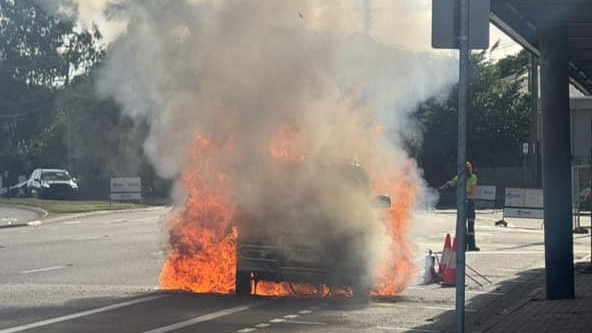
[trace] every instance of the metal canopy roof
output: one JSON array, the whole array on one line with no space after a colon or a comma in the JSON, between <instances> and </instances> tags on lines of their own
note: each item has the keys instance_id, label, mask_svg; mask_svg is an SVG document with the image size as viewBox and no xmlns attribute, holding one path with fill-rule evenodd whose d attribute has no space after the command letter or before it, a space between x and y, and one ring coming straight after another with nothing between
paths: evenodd
<instances>
[{"instance_id":1,"label":"metal canopy roof","mask_svg":"<svg viewBox=\"0 0 592 333\"><path fill-rule=\"evenodd\" d=\"M568 39L568 55L570 63L570 82L586 95L592 95L592 0L491 0L491 22L514 40L530 51L540 56L538 46L538 31L537 26L546 22L556 20L567 23Z\"/></svg>"}]
</instances>

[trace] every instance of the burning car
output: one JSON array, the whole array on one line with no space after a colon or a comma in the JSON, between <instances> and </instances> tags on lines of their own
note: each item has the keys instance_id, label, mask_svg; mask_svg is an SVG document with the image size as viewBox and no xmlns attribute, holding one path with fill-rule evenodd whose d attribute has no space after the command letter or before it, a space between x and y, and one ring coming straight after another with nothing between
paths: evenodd
<instances>
[{"instance_id":1,"label":"burning car","mask_svg":"<svg viewBox=\"0 0 592 333\"><path fill-rule=\"evenodd\" d=\"M336 198L328 197L321 191L316 191L316 182L311 182L309 191L288 194L275 207L267 207L263 213L255 214L244 212L240 214L237 223L238 234L235 291L237 295L248 295L256 292L258 282L263 281L283 282L343 288L350 289L355 297L368 297L372 284L372 280L368 273L367 261L362 250L370 240L364 229L337 227L342 223L340 215L334 215L325 208L328 202L342 203L366 201L371 206L378 208L390 208L390 197L381 195L374 198L374 203L371 203L369 177L359 164L352 164L326 169L321 180L338 183L342 186ZM301 182L306 181L297 177L295 181ZM355 223L361 227L365 223Z\"/></svg>"}]
</instances>

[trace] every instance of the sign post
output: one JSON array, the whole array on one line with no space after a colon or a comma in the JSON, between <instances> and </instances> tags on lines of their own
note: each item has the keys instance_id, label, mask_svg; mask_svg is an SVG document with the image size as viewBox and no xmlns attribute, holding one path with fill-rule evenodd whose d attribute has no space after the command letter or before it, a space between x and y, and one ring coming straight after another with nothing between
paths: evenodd
<instances>
[{"instance_id":1,"label":"sign post","mask_svg":"<svg viewBox=\"0 0 592 333\"><path fill-rule=\"evenodd\" d=\"M456 235L457 239L456 274L456 312L457 332L464 333L465 329L465 244L465 232L466 173L465 169L466 155L466 111L468 103L470 58L470 49L483 49L488 48L489 40L489 24L490 4L489 0L432 0L432 47L437 48L459 49L458 117L457 174L458 178L457 189L457 208Z\"/></svg>"}]
</instances>

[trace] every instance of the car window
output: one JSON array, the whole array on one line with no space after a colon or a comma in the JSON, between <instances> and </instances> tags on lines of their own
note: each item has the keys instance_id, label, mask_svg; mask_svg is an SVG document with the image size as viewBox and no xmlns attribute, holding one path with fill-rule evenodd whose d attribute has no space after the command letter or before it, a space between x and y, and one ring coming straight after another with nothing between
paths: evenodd
<instances>
[{"instance_id":1,"label":"car window","mask_svg":"<svg viewBox=\"0 0 592 333\"><path fill-rule=\"evenodd\" d=\"M68 172L64 171L43 171L41 175L41 179L50 181L53 180L70 180L70 176Z\"/></svg>"}]
</instances>

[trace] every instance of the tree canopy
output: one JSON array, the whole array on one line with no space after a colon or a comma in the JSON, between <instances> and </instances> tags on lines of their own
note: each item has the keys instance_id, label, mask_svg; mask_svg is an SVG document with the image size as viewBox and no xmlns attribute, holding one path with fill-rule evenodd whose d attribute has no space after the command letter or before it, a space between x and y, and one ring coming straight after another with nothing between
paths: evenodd
<instances>
[{"instance_id":1,"label":"tree canopy","mask_svg":"<svg viewBox=\"0 0 592 333\"><path fill-rule=\"evenodd\" d=\"M531 127L531 117L530 94L526 88L529 54L524 50L516 55L512 55L495 62L488 60L485 52L471 54L471 70L469 88L470 99L467 114L467 157L479 165L493 167L519 165L522 160L521 144L529 138ZM427 170L426 177L438 183L456 172L457 140L457 108L458 86L454 87L448 95L431 98L420 105L415 115L423 134L423 140L419 147L415 147L419 152L417 157L421 166Z\"/></svg>"},{"instance_id":2,"label":"tree canopy","mask_svg":"<svg viewBox=\"0 0 592 333\"><path fill-rule=\"evenodd\" d=\"M0 148L0 170L7 171L15 177L17 172L29 171L40 157L46 158L46 162L54 166L63 166L64 145L57 130L59 126L55 101L56 97L69 86L74 76L83 74L91 69L93 65L99 62L103 55L100 43L101 35L96 27L84 28L75 25L74 20L66 20L45 12L39 6L37 2L29 0L0 0L0 135L3 139L3 144Z\"/></svg>"}]
</instances>

